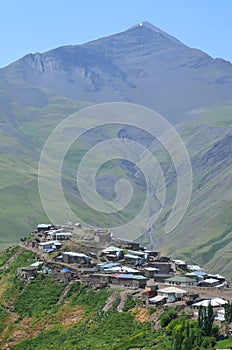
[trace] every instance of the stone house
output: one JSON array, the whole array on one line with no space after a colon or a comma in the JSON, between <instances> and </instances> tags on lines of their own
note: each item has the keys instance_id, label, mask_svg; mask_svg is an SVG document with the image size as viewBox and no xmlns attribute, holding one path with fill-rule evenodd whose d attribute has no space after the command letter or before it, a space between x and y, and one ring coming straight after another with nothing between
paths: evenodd
<instances>
[{"instance_id":1,"label":"stone house","mask_svg":"<svg viewBox=\"0 0 232 350\"><path fill-rule=\"evenodd\" d=\"M169 273L174 272L173 264L171 262L163 261L154 261L148 264L150 265L148 266L159 269L158 272L158 273L163 274L171 274Z\"/></svg>"},{"instance_id":2,"label":"stone house","mask_svg":"<svg viewBox=\"0 0 232 350\"><path fill-rule=\"evenodd\" d=\"M87 278L85 282L90 286L94 286L105 287L109 286L110 282L110 276L106 274L102 273L99 273L95 274L90 274Z\"/></svg>"},{"instance_id":3,"label":"stone house","mask_svg":"<svg viewBox=\"0 0 232 350\"><path fill-rule=\"evenodd\" d=\"M29 279L34 278L37 276L37 267L33 266L30 266L26 267L21 267L17 269L17 277L25 279Z\"/></svg>"},{"instance_id":4,"label":"stone house","mask_svg":"<svg viewBox=\"0 0 232 350\"><path fill-rule=\"evenodd\" d=\"M180 289L176 287L172 286L173 287L169 287L158 290L157 291L158 296L160 296L167 299L165 300L168 302L174 302L183 299L184 295L188 293L187 291Z\"/></svg>"},{"instance_id":5,"label":"stone house","mask_svg":"<svg viewBox=\"0 0 232 350\"><path fill-rule=\"evenodd\" d=\"M115 275L111 275L110 278L112 284L119 285L127 287L138 288L145 288L147 280L147 278L146 277L141 275L125 274L113 274Z\"/></svg>"},{"instance_id":6,"label":"stone house","mask_svg":"<svg viewBox=\"0 0 232 350\"><path fill-rule=\"evenodd\" d=\"M102 230L98 230L96 231L95 229L95 241L98 243L110 243L112 240L112 233L108 231Z\"/></svg>"},{"instance_id":7,"label":"stone house","mask_svg":"<svg viewBox=\"0 0 232 350\"><path fill-rule=\"evenodd\" d=\"M44 251L45 252L47 252L57 250L61 248L62 244L58 241L49 241L45 242L41 242L37 244L38 249L40 249Z\"/></svg>"},{"instance_id":8,"label":"stone house","mask_svg":"<svg viewBox=\"0 0 232 350\"><path fill-rule=\"evenodd\" d=\"M81 264L88 264L90 262L91 258L86 255L87 254L72 252L63 252L62 254L63 258L63 262L70 264L72 263Z\"/></svg>"},{"instance_id":9,"label":"stone house","mask_svg":"<svg viewBox=\"0 0 232 350\"><path fill-rule=\"evenodd\" d=\"M165 279L165 284L177 285L188 286L195 286L197 285L197 281L191 278L181 275L175 275L175 276Z\"/></svg>"}]
</instances>

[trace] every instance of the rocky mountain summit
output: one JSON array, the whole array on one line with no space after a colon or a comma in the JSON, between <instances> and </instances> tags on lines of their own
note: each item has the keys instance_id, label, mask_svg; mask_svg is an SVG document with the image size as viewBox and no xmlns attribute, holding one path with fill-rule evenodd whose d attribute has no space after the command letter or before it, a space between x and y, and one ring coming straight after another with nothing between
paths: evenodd
<instances>
[{"instance_id":1,"label":"rocky mountain summit","mask_svg":"<svg viewBox=\"0 0 232 350\"><path fill-rule=\"evenodd\" d=\"M0 71L6 77L13 77L21 83L25 82L43 90L44 88L66 97L74 99L94 102L123 101L137 103L154 109L162 114L174 123L181 120L185 120L187 113L196 108L213 106L224 103L230 99L232 90L232 66L230 62L219 59L214 59L202 51L188 47L173 37L147 22L142 22L123 32L81 45L71 45L57 48L44 53L29 54Z\"/></svg>"}]
</instances>

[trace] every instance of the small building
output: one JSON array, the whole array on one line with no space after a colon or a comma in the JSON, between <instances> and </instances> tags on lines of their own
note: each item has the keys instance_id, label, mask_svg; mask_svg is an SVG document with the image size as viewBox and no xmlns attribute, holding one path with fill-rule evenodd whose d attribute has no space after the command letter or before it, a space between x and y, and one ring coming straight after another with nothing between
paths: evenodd
<instances>
[{"instance_id":1,"label":"small building","mask_svg":"<svg viewBox=\"0 0 232 350\"><path fill-rule=\"evenodd\" d=\"M54 280L65 283L69 282L71 279L72 275L70 270L66 268L62 268L61 270L57 269L51 270L49 273L50 277Z\"/></svg>"},{"instance_id":2,"label":"small building","mask_svg":"<svg viewBox=\"0 0 232 350\"><path fill-rule=\"evenodd\" d=\"M204 287L209 287L213 288L219 286L221 284L219 280L217 279L212 278L208 278L199 282L198 283L199 286Z\"/></svg>"},{"instance_id":3,"label":"small building","mask_svg":"<svg viewBox=\"0 0 232 350\"><path fill-rule=\"evenodd\" d=\"M157 274L160 270L159 268L151 267L145 267L143 271L144 275L148 278L154 278L155 274Z\"/></svg>"},{"instance_id":4,"label":"small building","mask_svg":"<svg viewBox=\"0 0 232 350\"><path fill-rule=\"evenodd\" d=\"M140 243L135 241L133 241L125 240L121 238L120 241L121 242L123 247L128 249L135 250L139 250L140 248Z\"/></svg>"},{"instance_id":5,"label":"small building","mask_svg":"<svg viewBox=\"0 0 232 350\"><path fill-rule=\"evenodd\" d=\"M110 276L111 283L117 285L122 285L126 287L139 288L145 288L147 280L147 278L146 277L141 275L125 274L115 274Z\"/></svg>"},{"instance_id":6,"label":"small building","mask_svg":"<svg viewBox=\"0 0 232 350\"><path fill-rule=\"evenodd\" d=\"M165 300L168 302L174 302L180 300L182 300L185 294L188 293L187 291L180 289L176 287L172 286L173 287L169 287L162 289L158 290L157 293L158 295L163 297L167 299Z\"/></svg>"},{"instance_id":7,"label":"small building","mask_svg":"<svg viewBox=\"0 0 232 350\"><path fill-rule=\"evenodd\" d=\"M141 272L139 270L126 266L117 266L107 269L103 270L107 273L113 273L128 274L139 275Z\"/></svg>"},{"instance_id":8,"label":"small building","mask_svg":"<svg viewBox=\"0 0 232 350\"><path fill-rule=\"evenodd\" d=\"M149 284L150 285L147 284L145 288L145 290L146 291L142 292L142 299L143 303L147 305L149 302L149 298L151 298L157 295L157 291L158 287L156 284L151 284L153 285Z\"/></svg>"},{"instance_id":9,"label":"small building","mask_svg":"<svg viewBox=\"0 0 232 350\"><path fill-rule=\"evenodd\" d=\"M96 274L92 274L88 276L87 282L89 286L94 286L105 287L109 286L110 282L110 275L98 273Z\"/></svg>"},{"instance_id":10,"label":"small building","mask_svg":"<svg viewBox=\"0 0 232 350\"><path fill-rule=\"evenodd\" d=\"M69 264L73 263L82 264L88 264L90 262L91 258L86 255L87 254L72 252L64 252L62 253L63 257L63 260L64 262Z\"/></svg>"},{"instance_id":11,"label":"small building","mask_svg":"<svg viewBox=\"0 0 232 350\"><path fill-rule=\"evenodd\" d=\"M222 298L218 297L213 297L215 298L208 299L204 299L198 302L192 304L192 306L193 308L208 307L210 303L211 307L216 309L220 308L226 304L228 304L228 301Z\"/></svg>"},{"instance_id":12,"label":"small building","mask_svg":"<svg viewBox=\"0 0 232 350\"><path fill-rule=\"evenodd\" d=\"M96 270L99 271L103 271L112 269L114 267L119 267L122 265L118 262L114 262L112 263L100 263L96 265Z\"/></svg>"},{"instance_id":13,"label":"small building","mask_svg":"<svg viewBox=\"0 0 232 350\"><path fill-rule=\"evenodd\" d=\"M151 262L150 261L149 266L152 267L159 269L159 272L157 273L164 274L169 274L174 271L173 266L171 262L163 261L153 261L155 262Z\"/></svg>"},{"instance_id":14,"label":"small building","mask_svg":"<svg viewBox=\"0 0 232 350\"><path fill-rule=\"evenodd\" d=\"M178 268L182 270L187 271L187 263L185 261L181 260L175 260L177 259L173 260L175 264L175 268L178 269Z\"/></svg>"},{"instance_id":15,"label":"small building","mask_svg":"<svg viewBox=\"0 0 232 350\"><path fill-rule=\"evenodd\" d=\"M142 260L141 256L136 255L132 254L125 254L124 257L126 263L129 264L136 266L138 266L142 265L143 259Z\"/></svg>"},{"instance_id":16,"label":"small building","mask_svg":"<svg viewBox=\"0 0 232 350\"><path fill-rule=\"evenodd\" d=\"M37 227L37 232L43 232L48 231L54 226L51 224L39 224Z\"/></svg>"},{"instance_id":17,"label":"small building","mask_svg":"<svg viewBox=\"0 0 232 350\"><path fill-rule=\"evenodd\" d=\"M95 230L95 238L96 242L101 243L110 243L112 240L112 233L106 230Z\"/></svg>"},{"instance_id":18,"label":"small building","mask_svg":"<svg viewBox=\"0 0 232 350\"><path fill-rule=\"evenodd\" d=\"M194 272L197 271L204 271L200 266L196 265L192 265L188 264L187 267L187 269Z\"/></svg>"},{"instance_id":19,"label":"small building","mask_svg":"<svg viewBox=\"0 0 232 350\"><path fill-rule=\"evenodd\" d=\"M48 232L47 235L47 236L51 238L49 239L56 240L60 240L58 241L66 240L70 239L72 237L72 233L70 232L63 232L62 228L61 230L56 230L52 231L54 230Z\"/></svg>"},{"instance_id":20,"label":"small building","mask_svg":"<svg viewBox=\"0 0 232 350\"><path fill-rule=\"evenodd\" d=\"M152 292L150 291L156 292L157 295L158 285L155 283L150 282L152 281L148 281L145 288L145 292L148 291Z\"/></svg>"},{"instance_id":21,"label":"small building","mask_svg":"<svg viewBox=\"0 0 232 350\"><path fill-rule=\"evenodd\" d=\"M102 250L102 255L106 257L108 260L115 261L122 259L123 259L124 255L123 249L114 246L110 246Z\"/></svg>"},{"instance_id":22,"label":"small building","mask_svg":"<svg viewBox=\"0 0 232 350\"><path fill-rule=\"evenodd\" d=\"M132 255L138 256L142 259L143 263L145 261L147 261L149 254L149 253L144 251L130 250L128 248L127 254Z\"/></svg>"},{"instance_id":23,"label":"small building","mask_svg":"<svg viewBox=\"0 0 232 350\"><path fill-rule=\"evenodd\" d=\"M36 261L36 262L31 264L30 267L33 267L38 268L44 264L44 262L42 261Z\"/></svg>"},{"instance_id":24,"label":"small building","mask_svg":"<svg viewBox=\"0 0 232 350\"><path fill-rule=\"evenodd\" d=\"M186 277L191 278L197 281L197 282L201 281L207 276L206 272L202 271L192 271L194 272L186 273L185 275Z\"/></svg>"},{"instance_id":25,"label":"small building","mask_svg":"<svg viewBox=\"0 0 232 350\"><path fill-rule=\"evenodd\" d=\"M127 243L127 245L128 249L135 250L139 250L140 248L140 243L135 241L131 241Z\"/></svg>"},{"instance_id":26,"label":"small building","mask_svg":"<svg viewBox=\"0 0 232 350\"><path fill-rule=\"evenodd\" d=\"M216 310L216 314L214 318L214 320L224 322L225 320L225 308L221 308L221 309Z\"/></svg>"},{"instance_id":27,"label":"small building","mask_svg":"<svg viewBox=\"0 0 232 350\"><path fill-rule=\"evenodd\" d=\"M61 242L57 241L46 241L48 242L44 242L38 243L38 248L43 250L45 252L53 251L55 250L59 250L62 246Z\"/></svg>"},{"instance_id":28,"label":"small building","mask_svg":"<svg viewBox=\"0 0 232 350\"><path fill-rule=\"evenodd\" d=\"M179 285L184 286L195 286L197 285L197 281L191 278L181 275L175 275L175 276L165 279L165 284Z\"/></svg>"},{"instance_id":29,"label":"small building","mask_svg":"<svg viewBox=\"0 0 232 350\"><path fill-rule=\"evenodd\" d=\"M153 257L159 259L160 259L161 255L161 252L159 251L151 251L149 255L151 256L149 257Z\"/></svg>"},{"instance_id":30,"label":"small building","mask_svg":"<svg viewBox=\"0 0 232 350\"><path fill-rule=\"evenodd\" d=\"M154 273L154 281L157 283L165 283L165 280L169 278L174 276L174 274L172 273L166 274L158 273Z\"/></svg>"},{"instance_id":31,"label":"small building","mask_svg":"<svg viewBox=\"0 0 232 350\"><path fill-rule=\"evenodd\" d=\"M166 304L167 299L168 298L160 295L159 295L149 298L149 302L150 304L163 305L165 302Z\"/></svg>"},{"instance_id":32,"label":"small building","mask_svg":"<svg viewBox=\"0 0 232 350\"><path fill-rule=\"evenodd\" d=\"M63 255L61 254L59 255L58 255L54 257L53 256L53 260L59 262L63 262Z\"/></svg>"},{"instance_id":33,"label":"small building","mask_svg":"<svg viewBox=\"0 0 232 350\"><path fill-rule=\"evenodd\" d=\"M211 278L219 280L220 284L224 283L226 280L227 279L223 276L219 274L207 274L207 277L210 278Z\"/></svg>"},{"instance_id":34,"label":"small building","mask_svg":"<svg viewBox=\"0 0 232 350\"><path fill-rule=\"evenodd\" d=\"M17 277L25 279L29 279L34 278L37 276L37 267L33 266L30 266L26 267L22 267L17 269Z\"/></svg>"}]
</instances>

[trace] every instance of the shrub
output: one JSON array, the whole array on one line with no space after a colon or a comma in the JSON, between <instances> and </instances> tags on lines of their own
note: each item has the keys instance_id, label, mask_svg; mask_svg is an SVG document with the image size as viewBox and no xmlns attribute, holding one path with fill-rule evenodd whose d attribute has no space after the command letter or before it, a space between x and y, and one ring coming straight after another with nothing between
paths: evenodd
<instances>
[{"instance_id":1,"label":"shrub","mask_svg":"<svg viewBox=\"0 0 232 350\"><path fill-rule=\"evenodd\" d=\"M167 326L172 320L176 318L178 314L177 310L173 308L170 308L161 316L160 321L161 327L163 327L163 328Z\"/></svg>"},{"instance_id":2,"label":"shrub","mask_svg":"<svg viewBox=\"0 0 232 350\"><path fill-rule=\"evenodd\" d=\"M43 316L43 314L51 311L57 302L65 286L64 284L59 284L56 282L52 281L50 277L41 275L37 278L29 283L23 291L18 297L15 303L15 311L22 317L28 316L28 317L32 316L39 317Z\"/></svg>"}]
</instances>

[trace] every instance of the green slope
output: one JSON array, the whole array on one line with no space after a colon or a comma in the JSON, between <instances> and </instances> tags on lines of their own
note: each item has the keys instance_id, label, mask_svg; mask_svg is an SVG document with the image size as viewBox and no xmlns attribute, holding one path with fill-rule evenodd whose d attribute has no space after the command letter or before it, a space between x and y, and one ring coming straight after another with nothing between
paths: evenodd
<instances>
[{"instance_id":1,"label":"green slope","mask_svg":"<svg viewBox=\"0 0 232 350\"><path fill-rule=\"evenodd\" d=\"M192 317L192 312L181 307L165 307L147 308L141 307L141 301L132 295L127 297L122 312L116 311L121 299L121 290L101 288L97 290L89 288L77 281L72 281L68 284L54 281L49 276L42 273L34 280L24 281L16 277L18 267L27 266L37 260L34 252L24 250L18 247L14 247L0 254L0 294L1 298L0 309L0 349L31 350L59 349L64 350L83 350L87 349L124 350L140 349L147 350L168 350L180 348L178 341L182 344L182 350L214 349L219 332L214 327L211 337ZM110 298L111 305L107 312L102 309ZM231 339L227 338L226 344L231 344ZM181 340L178 336L178 331L181 332Z\"/></svg>"},{"instance_id":2,"label":"green slope","mask_svg":"<svg viewBox=\"0 0 232 350\"><path fill-rule=\"evenodd\" d=\"M170 235L164 235L163 230L168 214L174 201L176 188L175 172L166 152L158 147L155 152L163 170L167 188L166 207L154 229L153 236L158 248L169 254L173 254L203 265L214 272L220 272L229 276L231 272L231 234L232 220L230 215L232 207L232 190L231 183L232 163L231 159L232 143L231 125L232 121L232 109L231 104L220 108L209 109L205 108L189 111L189 120L178 126L190 155L193 169L193 193L188 210L182 221ZM40 154L46 139L60 121L82 108L90 105L90 103L71 100L58 95L44 89L31 89L30 85L20 82L11 81L8 76L8 85L4 85L4 94L7 104L7 109L2 108L0 118L0 187L1 191L0 202L0 247L8 245L26 235L40 222L48 221L42 207L38 191L37 177ZM125 210L114 215L100 214L86 206L81 199L76 187L76 173L78 164L86 151L98 141L117 135L116 131L110 128L105 128L101 132L97 130L85 136L71 147L64 160L63 173L63 187L66 198L73 209L83 221L95 225L109 227L129 221L139 213L143 205L145 196L145 184L142 178L136 178L134 172L129 163L117 161L109 162L99 169L97 180L97 185L100 195L111 200L115 197L114 187L117 180L124 177L134 185L134 195L130 204ZM31 104L22 100L21 92L25 90L31 94ZM129 130L132 140L143 136ZM136 235L143 228L138 225L135 229ZM148 237L143 237L143 241L149 246ZM151 203L151 208L156 208L157 201ZM60 221L64 221L66 213L62 213Z\"/></svg>"},{"instance_id":3,"label":"green slope","mask_svg":"<svg viewBox=\"0 0 232 350\"><path fill-rule=\"evenodd\" d=\"M50 133L60 121L74 112L88 104L76 102L48 93L49 100L46 106L42 107L21 106L13 101L10 103L11 111L11 117L9 118L7 113L2 113L2 121L0 124L0 188L1 192L0 201L0 247L8 245L17 241L22 237L26 235L36 226L38 222L47 222L48 220L41 205L38 188L38 166L42 147L47 138Z\"/></svg>"},{"instance_id":4,"label":"green slope","mask_svg":"<svg viewBox=\"0 0 232 350\"><path fill-rule=\"evenodd\" d=\"M191 157L193 170L193 180L194 184L192 196L189 207L183 220L171 234L167 235L162 234L162 229L161 224L157 229L155 236L161 243L161 248L170 254L191 260L195 263L204 266L213 272L219 272L231 277L231 254L232 220L231 216L232 206L232 166L231 153L232 147L231 136L232 106L225 107L210 111L198 112L198 118L194 122L182 124L180 128L189 151Z\"/></svg>"}]
</instances>

